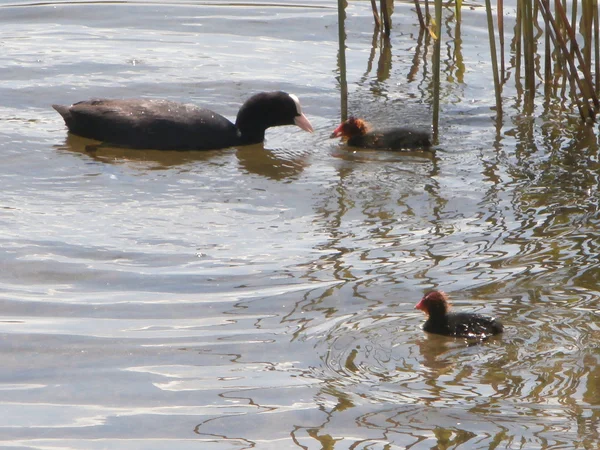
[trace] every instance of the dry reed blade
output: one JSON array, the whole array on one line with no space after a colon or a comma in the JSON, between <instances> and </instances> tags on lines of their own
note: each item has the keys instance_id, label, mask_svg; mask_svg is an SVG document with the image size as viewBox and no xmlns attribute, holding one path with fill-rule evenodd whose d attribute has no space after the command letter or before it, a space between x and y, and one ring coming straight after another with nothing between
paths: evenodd
<instances>
[{"instance_id":1,"label":"dry reed blade","mask_svg":"<svg viewBox=\"0 0 600 450\"><path fill-rule=\"evenodd\" d=\"M380 6L381 14L383 18L384 30L385 36L389 36L391 32L391 9L393 6L393 0L380 0Z\"/></svg>"},{"instance_id":2,"label":"dry reed blade","mask_svg":"<svg viewBox=\"0 0 600 450\"><path fill-rule=\"evenodd\" d=\"M545 46L544 82L544 94L547 100L550 98L551 93L553 86L552 54L551 41L550 32L549 34L550 24L549 19L543 14L544 19L545 29Z\"/></svg>"},{"instance_id":3,"label":"dry reed blade","mask_svg":"<svg viewBox=\"0 0 600 450\"><path fill-rule=\"evenodd\" d=\"M420 5L419 0L414 0L415 7L420 25L420 26L422 30L426 29L426 25L422 11ZM371 0L374 1L376 0Z\"/></svg>"},{"instance_id":4,"label":"dry reed blade","mask_svg":"<svg viewBox=\"0 0 600 450\"><path fill-rule=\"evenodd\" d=\"M441 61L440 57L441 49L441 32L442 10L442 0L435 0L435 33L436 37L434 41L433 68L433 121L432 119L433 127L433 141L434 145L438 143L440 96L440 79Z\"/></svg>"},{"instance_id":5,"label":"dry reed blade","mask_svg":"<svg viewBox=\"0 0 600 450\"><path fill-rule=\"evenodd\" d=\"M505 68L505 59L504 55L505 51L504 28L504 15L503 0L497 0L497 12L498 30L499 36L500 58L500 72L502 75L501 79L504 80Z\"/></svg>"},{"instance_id":6,"label":"dry reed blade","mask_svg":"<svg viewBox=\"0 0 600 450\"><path fill-rule=\"evenodd\" d=\"M595 95L596 103L594 103L597 113L598 107L597 101L599 92L600 72L599 68L600 60L599 62L598 27L598 2L595 0L583 3L582 21L580 27L584 28L582 33L584 36L584 59L587 67L590 72L588 82L593 95ZM594 53L594 59L592 59L592 50ZM593 68L595 76L592 75L592 68Z\"/></svg>"},{"instance_id":7,"label":"dry reed blade","mask_svg":"<svg viewBox=\"0 0 600 450\"><path fill-rule=\"evenodd\" d=\"M594 18L594 44L595 54L594 58L595 62L595 78L596 94L599 95L600 91L600 37L599 22L598 1L594 0L592 2L592 6Z\"/></svg>"},{"instance_id":8,"label":"dry reed blade","mask_svg":"<svg viewBox=\"0 0 600 450\"><path fill-rule=\"evenodd\" d=\"M346 16L345 11L347 4L347 0L338 0L338 40L339 44L338 61L340 73L340 77L339 81L340 85L341 111L341 118L344 122L348 117L348 90L346 72L345 41L346 37L345 30L345 20Z\"/></svg>"},{"instance_id":9,"label":"dry reed blade","mask_svg":"<svg viewBox=\"0 0 600 450\"><path fill-rule=\"evenodd\" d=\"M525 73L525 99L524 104L526 112L529 114L533 113L534 108L535 84L535 53L534 44L533 21L533 10L531 2L521 0L520 7L523 21L522 24L522 38L523 44L522 49Z\"/></svg>"},{"instance_id":10,"label":"dry reed blade","mask_svg":"<svg viewBox=\"0 0 600 450\"><path fill-rule=\"evenodd\" d=\"M565 11L563 7L560 3L556 3L556 10L563 19L566 31L573 45L581 71L584 77L584 81L580 90L588 99L591 99L596 109L600 108L600 104L598 98L594 92L593 83L590 70L582 55L576 38L574 29L567 20Z\"/></svg>"},{"instance_id":11,"label":"dry reed blade","mask_svg":"<svg viewBox=\"0 0 600 450\"><path fill-rule=\"evenodd\" d=\"M555 44L561 50L570 70L568 74L571 85L577 87L584 97L584 101L580 101L579 97L576 94L575 97L583 119L594 119L595 111L591 106L589 102L591 100L597 110L598 106L598 99L594 91L590 73L588 68L587 68L579 50L573 29L568 22L564 9L560 3L555 3L556 10L566 33L574 44L574 49L582 72L584 76L584 81L580 78L574 58L570 57L571 53L568 48L564 37L557 22L551 13L548 0L537 0L543 14L546 14L551 25L552 35L555 40Z\"/></svg>"},{"instance_id":12,"label":"dry reed blade","mask_svg":"<svg viewBox=\"0 0 600 450\"><path fill-rule=\"evenodd\" d=\"M502 108L501 87L499 78L498 69L496 49L494 29L493 18L491 7L491 0L486 0L486 8L488 24L488 31L493 74L495 92L497 113L498 116L502 115Z\"/></svg>"},{"instance_id":13,"label":"dry reed blade","mask_svg":"<svg viewBox=\"0 0 600 450\"><path fill-rule=\"evenodd\" d=\"M521 37L523 32L522 31L522 24L523 20L522 18L521 9L517 7L516 14L516 20L514 32L513 43L513 52L515 56L515 60L514 64L515 70L515 83L517 88L517 92L522 92L521 75L521 63L522 59L521 57L522 41Z\"/></svg>"},{"instance_id":14,"label":"dry reed blade","mask_svg":"<svg viewBox=\"0 0 600 450\"><path fill-rule=\"evenodd\" d=\"M381 24L380 16L378 11L377 9L376 0L371 0L371 5L374 19L376 27L379 28L380 28ZM339 10L339 6L338 4L338 8Z\"/></svg>"}]
</instances>

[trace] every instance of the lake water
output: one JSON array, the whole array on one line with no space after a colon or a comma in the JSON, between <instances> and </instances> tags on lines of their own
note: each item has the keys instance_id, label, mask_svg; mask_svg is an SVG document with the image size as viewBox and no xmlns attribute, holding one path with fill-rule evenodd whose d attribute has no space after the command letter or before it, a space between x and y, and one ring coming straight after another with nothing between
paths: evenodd
<instances>
[{"instance_id":1,"label":"lake water","mask_svg":"<svg viewBox=\"0 0 600 450\"><path fill-rule=\"evenodd\" d=\"M328 138L340 119L337 4L324 0L245 2L0 2L0 153L2 157L0 201L0 447L18 449L449 449L591 449L600 447L600 168L597 129L580 126L576 117L539 98L534 118L523 115L512 77L505 86L505 116L496 121L484 9L465 8L460 42L449 10L443 23L442 106L439 143L434 153L355 152ZM91 141L68 135L62 120L50 106L96 97L149 97L196 103L233 118L242 102L255 92L280 89L297 94L316 131L311 135L291 126L271 129L264 145L205 152L140 151L93 146ZM431 120L431 41L420 40L413 6L396 3L390 46L374 38L370 3L352 1L346 9L346 54L350 112L382 126L409 123L427 127ZM504 335L480 344L425 334L416 302L431 288L449 292L457 309L493 314L507 326ZM515 11L507 8L507 32Z\"/></svg>"}]
</instances>

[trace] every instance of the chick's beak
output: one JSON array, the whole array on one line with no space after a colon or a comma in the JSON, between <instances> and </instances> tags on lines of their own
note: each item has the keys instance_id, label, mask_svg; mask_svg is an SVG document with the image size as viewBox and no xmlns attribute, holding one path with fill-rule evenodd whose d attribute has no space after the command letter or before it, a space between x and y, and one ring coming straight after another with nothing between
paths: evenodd
<instances>
[{"instance_id":1,"label":"chick's beak","mask_svg":"<svg viewBox=\"0 0 600 450\"><path fill-rule=\"evenodd\" d=\"M311 133L313 132L313 128L311 124L304 114L300 114L294 118L294 124L296 125L303 130Z\"/></svg>"},{"instance_id":2,"label":"chick's beak","mask_svg":"<svg viewBox=\"0 0 600 450\"><path fill-rule=\"evenodd\" d=\"M330 138L342 137L342 125L340 124L333 132L330 136Z\"/></svg>"},{"instance_id":3,"label":"chick's beak","mask_svg":"<svg viewBox=\"0 0 600 450\"><path fill-rule=\"evenodd\" d=\"M424 303L425 297L423 297L417 304L415 307L415 309L422 310L424 310Z\"/></svg>"}]
</instances>

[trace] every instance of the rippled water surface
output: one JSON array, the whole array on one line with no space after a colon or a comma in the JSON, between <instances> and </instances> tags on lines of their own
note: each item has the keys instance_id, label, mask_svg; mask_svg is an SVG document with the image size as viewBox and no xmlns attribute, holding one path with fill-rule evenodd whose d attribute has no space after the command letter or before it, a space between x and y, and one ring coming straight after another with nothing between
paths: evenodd
<instances>
[{"instance_id":1,"label":"rippled water surface","mask_svg":"<svg viewBox=\"0 0 600 450\"><path fill-rule=\"evenodd\" d=\"M57 449L378 449L599 448L600 415L600 171L597 128L585 128L539 101L534 119L522 114L512 79L504 90L506 114L496 122L484 10L465 9L461 40L456 39L451 13L446 11L440 143L433 153L354 152L327 137L340 119L337 7L334 1L273 2L108 2L0 3L0 152L2 159L0 201L0 445L6 448ZM49 105L97 97L152 97L202 104L232 118L251 93L278 88L297 94L316 131L312 135L292 127L270 129L264 145L207 152L164 152L115 149L67 134L62 120ZM396 3L390 46L374 37L370 3L351 1L346 12L349 110L380 125L407 123L427 126L431 119L431 41L420 39L412 5ZM429 289L443 289L453 297L455 308L496 315L507 327L504 335L481 344L425 334L415 303ZM507 30L515 14L508 8Z\"/></svg>"}]
</instances>

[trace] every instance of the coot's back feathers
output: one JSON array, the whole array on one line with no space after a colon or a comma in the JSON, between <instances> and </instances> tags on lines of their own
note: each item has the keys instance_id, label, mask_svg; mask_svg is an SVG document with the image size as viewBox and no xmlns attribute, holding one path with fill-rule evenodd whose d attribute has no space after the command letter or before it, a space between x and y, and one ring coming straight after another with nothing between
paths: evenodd
<instances>
[{"instance_id":1,"label":"coot's back feathers","mask_svg":"<svg viewBox=\"0 0 600 450\"><path fill-rule=\"evenodd\" d=\"M168 150L201 150L216 149L263 142L266 128L274 126L295 124L304 130L312 132L312 126L303 114L297 97L281 91L257 94L246 101L240 110L235 125L223 116L205 108L164 100L131 99L119 100L98 99L79 102L70 106L52 105L63 117L71 133L116 145L137 148Z\"/></svg>"},{"instance_id":2,"label":"coot's back feathers","mask_svg":"<svg viewBox=\"0 0 600 450\"><path fill-rule=\"evenodd\" d=\"M69 107L58 105L52 105L63 117L70 133L116 145L140 149L157 149L161 150L174 149L186 150L193 149L199 150L229 147L240 143L240 131L226 118L209 110L192 105L163 100L131 99L118 100L104 99L95 99L76 103Z\"/></svg>"},{"instance_id":3,"label":"coot's back feathers","mask_svg":"<svg viewBox=\"0 0 600 450\"><path fill-rule=\"evenodd\" d=\"M424 331L448 336L485 339L490 336L502 333L504 329L502 324L495 318L479 314L462 312L458 313L448 312L450 306L447 295L443 292L439 291L432 291L424 296L415 308L423 311L428 317L423 327Z\"/></svg>"}]
</instances>

